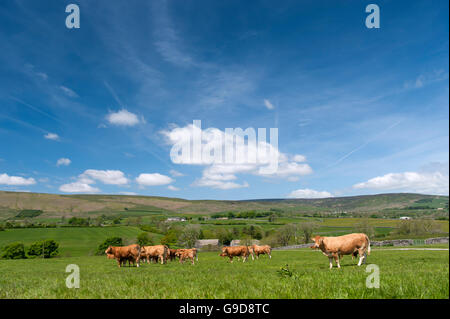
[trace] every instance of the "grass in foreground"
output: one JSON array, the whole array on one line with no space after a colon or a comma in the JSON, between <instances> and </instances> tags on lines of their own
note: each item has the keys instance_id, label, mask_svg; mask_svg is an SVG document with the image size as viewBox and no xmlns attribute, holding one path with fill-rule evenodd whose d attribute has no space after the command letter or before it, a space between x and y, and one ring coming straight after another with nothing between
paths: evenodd
<instances>
[{"instance_id":1,"label":"grass in foreground","mask_svg":"<svg viewBox=\"0 0 450 319\"><path fill-rule=\"evenodd\" d=\"M227 298L304 298L308 299L341 298L449 298L449 251L392 251L374 250L368 259L368 264L377 264L380 269L380 289L367 289L365 283L369 273L365 272L366 266L358 267L351 257L345 255L340 271L336 268L328 270L328 259L319 252L306 250L274 251L271 261L266 257L244 263L235 261L231 264L216 253L199 253L200 261L195 265L170 262L166 265L154 264L144 264L141 268L130 267L118 268L114 260L109 260L104 257L81 257L23 260L0 260L0 298ZM65 269L68 264L77 264L80 268L80 289L67 289L64 283L69 273L65 273ZM291 277L282 277L276 272L287 264L294 275Z\"/></svg>"}]
</instances>

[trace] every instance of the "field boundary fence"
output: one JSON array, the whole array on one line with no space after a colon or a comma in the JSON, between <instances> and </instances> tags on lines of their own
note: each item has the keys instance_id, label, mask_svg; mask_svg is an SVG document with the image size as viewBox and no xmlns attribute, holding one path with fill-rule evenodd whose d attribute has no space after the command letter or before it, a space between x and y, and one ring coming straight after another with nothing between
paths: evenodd
<instances>
[{"instance_id":1,"label":"field boundary fence","mask_svg":"<svg viewBox=\"0 0 450 319\"><path fill-rule=\"evenodd\" d=\"M375 241L371 241L371 246L411 246L435 244L444 244L449 243L449 237L437 237L439 238L417 239L401 239L395 240ZM309 244L291 245L288 246L274 247L273 250L286 250L293 249L306 248L311 247L312 243Z\"/></svg>"}]
</instances>

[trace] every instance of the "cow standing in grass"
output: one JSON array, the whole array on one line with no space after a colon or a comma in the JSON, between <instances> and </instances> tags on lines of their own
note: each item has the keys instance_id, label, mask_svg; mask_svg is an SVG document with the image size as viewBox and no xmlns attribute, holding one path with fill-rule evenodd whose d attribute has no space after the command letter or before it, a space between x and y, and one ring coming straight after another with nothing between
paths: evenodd
<instances>
[{"instance_id":1,"label":"cow standing in grass","mask_svg":"<svg viewBox=\"0 0 450 319\"><path fill-rule=\"evenodd\" d=\"M192 264L194 265L194 260L197 256L197 249L195 248L191 249L177 249L176 254L177 258L178 256L179 258L180 263L183 263L185 259L190 259Z\"/></svg>"},{"instance_id":2,"label":"cow standing in grass","mask_svg":"<svg viewBox=\"0 0 450 319\"><path fill-rule=\"evenodd\" d=\"M161 264L165 264L167 262L167 258L169 249L166 245L156 245L154 246L143 246L141 250L142 250L141 254L147 259L147 263L150 263L150 259L157 262L160 260Z\"/></svg>"},{"instance_id":3,"label":"cow standing in grass","mask_svg":"<svg viewBox=\"0 0 450 319\"><path fill-rule=\"evenodd\" d=\"M365 263L367 255L370 255L370 243L369 239L367 235L363 233L355 233L336 237L325 237L317 236L313 237L314 245L310 247L313 249L320 249L323 253L323 254L329 258L330 266L330 270L333 266L332 261L334 259L336 263L338 268L340 268L340 258L344 255L352 255L352 258L357 253L360 257L358 265L359 267L363 262Z\"/></svg>"},{"instance_id":4,"label":"cow standing in grass","mask_svg":"<svg viewBox=\"0 0 450 319\"><path fill-rule=\"evenodd\" d=\"M227 246L222 248L222 253L218 255L224 257L229 257L231 264L233 261L233 257L242 257L244 263L248 258L250 252L249 248L246 246L235 246L233 247Z\"/></svg>"},{"instance_id":5,"label":"cow standing in grass","mask_svg":"<svg viewBox=\"0 0 450 319\"><path fill-rule=\"evenodd\" d=\"M254 245L251 246L252 258L253 261L255 255L257 259L259 259L259 255L267 254L271 260L271 246L267 245L259 246L254 244Z\"/></svg>"},{"instance_id":6,"label":"cow standing in grass","mask_svg":"<svg viewBox=\"0 0 450 319\"><path fill-rule=\"evenodd\" d=\"M136 244L132 245L122 247L110 246L105 250L108 259L116 259L119 267L121 267L126 261L130 262L131 261L136 263L137 267L139 267L140 256L141 252L141 247Z\"/></svg>"}]
</instances>

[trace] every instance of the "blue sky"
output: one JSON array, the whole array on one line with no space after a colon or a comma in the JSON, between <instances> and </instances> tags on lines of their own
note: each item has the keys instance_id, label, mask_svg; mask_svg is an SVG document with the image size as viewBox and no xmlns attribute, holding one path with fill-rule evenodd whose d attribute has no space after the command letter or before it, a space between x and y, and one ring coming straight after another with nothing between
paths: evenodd
<instances>
[{"instance_id":1,"label":"blue sky","mask_svg":"<svg viewBox=\"0 0 450 319\"><path fill-rule=\"evenodd\" d=\"M0 190L70 194L79 193L138 194L203 199L304 198L399 192L415 192L448 195L449 129L449 86L448 1L284 1L83 1L57 1L6 0L0 3ZM221 133L227 128L278 128L279 171L271 175L260 174L257 165L176 164L169 156L177 134L192 134L194 120L201 120L202 129L212 128ZM366 6L375 2L380 8L381 26L378 30L365 28ZM70 3L79 5L81 16L80 29L67 29L65 7Z\"/></svg>"}]
</instances>

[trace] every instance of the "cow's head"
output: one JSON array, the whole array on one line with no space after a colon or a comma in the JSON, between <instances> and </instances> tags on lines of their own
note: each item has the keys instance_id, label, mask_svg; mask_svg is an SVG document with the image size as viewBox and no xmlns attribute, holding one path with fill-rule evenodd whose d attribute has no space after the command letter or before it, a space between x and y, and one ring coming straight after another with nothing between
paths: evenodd
<instances>
[{"instance_id":1,"label":"cow's head","mask_svg":"<svg viewBox=\"0 0 450 319\"><path fill-rule=\"evenodd\" d=\"M323 238L320 236L316 236L310 239L314 242L313 246L309 247L312 249L319 249L323 242Z\"/></svg>"},{"instance_id":2,"label":"cow's head","mask_svg":"<svg viewBox=\"0 0 450 319\"><path fill-rule=\"evenodd\" d=\"M219 256L224 257L228 256L227 255L226 252L221 252L223 253L219 254Z\"/></svg>"},{"instance_id":3,"label":"cow's head","mask_svg":"<svg viewBox=\"0 0 450 319\"><path fill-rule=\"evenodd\" d=\"M108 255L112 254L113 251L112 246L109 246L105 251L106 254Z\"/></svg>"}]
</instances>

